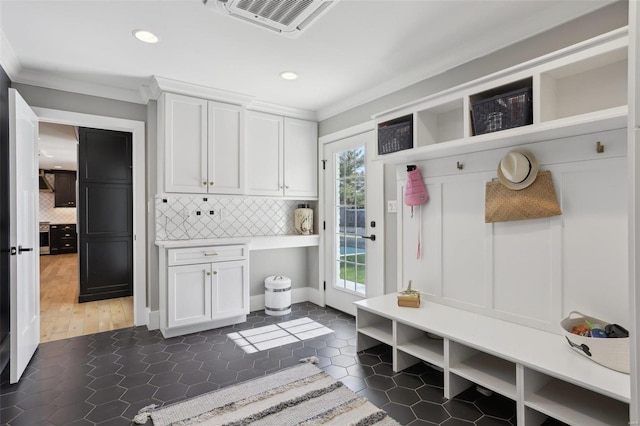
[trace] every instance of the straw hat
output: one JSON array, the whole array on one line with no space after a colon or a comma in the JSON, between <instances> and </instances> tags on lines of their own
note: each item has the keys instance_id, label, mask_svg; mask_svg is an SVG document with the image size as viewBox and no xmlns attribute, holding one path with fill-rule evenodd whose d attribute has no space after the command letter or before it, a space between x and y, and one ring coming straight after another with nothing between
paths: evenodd
<instances>
[{"instance_id":1,"label":"straw hat","mask_svg":"<svg viewBox=\"0 0 640 426\"><path fill-rule=\"evenodd\" d=\"M512 150L503 157L500 162L497 169L498 176L501 183L508 188L514 190L521 190L531 185L535 180L537 176L539 168L539 164L536 158L531 152L524 150Z\"/></svg>"}]
</instances>

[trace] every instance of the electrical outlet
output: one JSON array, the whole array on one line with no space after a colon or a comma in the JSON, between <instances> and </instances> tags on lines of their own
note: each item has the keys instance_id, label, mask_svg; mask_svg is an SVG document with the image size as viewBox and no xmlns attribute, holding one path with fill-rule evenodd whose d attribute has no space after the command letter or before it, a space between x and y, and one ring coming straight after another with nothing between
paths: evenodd
<instances>
[{"instance_id":1,"label":"electrical outlet","mask_svg":"<svg viewBox=\"0 0 640 426\"><path fill-rule=\"evenodd\" d=\"M387 213L397 213L398 206L397 204L397 200L389 200L387 203Z\"/></svg>"}]
</instances>

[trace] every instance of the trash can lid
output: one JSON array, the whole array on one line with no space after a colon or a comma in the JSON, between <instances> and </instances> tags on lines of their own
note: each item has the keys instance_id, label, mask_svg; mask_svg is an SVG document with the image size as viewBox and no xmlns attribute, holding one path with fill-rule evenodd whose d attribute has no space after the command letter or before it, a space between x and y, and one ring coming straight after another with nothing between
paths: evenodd
<instances>
[{"instance_id":1,"label":"trash can lid","mask_svg":"<svg viewBox=\"0 0 640 426\"><path fill-rule=\"evenodd\" d=\"M270 288L277 289L289 287L291 286L291 279L285 276L276 275L278 276L270 276L265 279L265 287Z\"/></svg>"},{"instance_id":2,"label":"trash can lid","mask_svg":"<svg viewBox=\"0 0 640 426\"><path fill-rule=\"evenodd\" d=\"M280 275L273 275L268 277L267 276L266 280L273 281L290 281L290 278Z\"/></svg>"}]
</instances>

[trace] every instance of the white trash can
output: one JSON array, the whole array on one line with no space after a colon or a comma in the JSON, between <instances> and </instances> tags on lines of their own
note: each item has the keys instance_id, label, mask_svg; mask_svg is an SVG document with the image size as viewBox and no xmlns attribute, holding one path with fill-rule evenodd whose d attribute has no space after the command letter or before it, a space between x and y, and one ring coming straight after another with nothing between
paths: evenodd
<instances>
[{"instance_id":1,"label":"white trash can","mask_svg":"<svg viewBox=\"0 0 640 426\"><path fill-rule=\"evenodd\" d=\"M286 315L291 313L291 279L287 277L278 275L279 276L270 276L265 279L265 313L268 315L279 316Z\"/></svg>"}]
</instances>

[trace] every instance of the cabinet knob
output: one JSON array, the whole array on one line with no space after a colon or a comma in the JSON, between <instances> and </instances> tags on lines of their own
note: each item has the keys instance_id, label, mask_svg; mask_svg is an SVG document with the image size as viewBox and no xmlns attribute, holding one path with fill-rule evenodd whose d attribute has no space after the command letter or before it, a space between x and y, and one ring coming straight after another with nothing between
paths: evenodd
<instances>
[{"instance_id":1,"label":"cabinet knob","mask_svg":"<svg viewBox=\"0 0 640 426\"><path fill-rule=\"evenodd\" d=\"M279 185L279 189L283 189L283 186L281 185Z\"/></svg>"},{"instance_id":2,"label":"cabinet knob","mask_svg":"<svg viewBox=\"0 0 640 426\"><path fill-rule=\"evenodd\" d=\"M217 271L213 271L213 274L216 275L217 275Z\"/></svg>"},{"instance_id":3,"label":"cabinet knob","mask_svg":"<svg viewBox=\"0 0 640 426\"><path fill-rule=\"evenodd\" d=\"M211 272L207 272L207 275L210 276L211 274Z\"/></svg>"},{"instance_id":4,"label":"cabinet knob","mask_svg":"<svg viewBox=\"0 0 640 426\"><path fill-rule=\"evenodd\" d=\"M204 180L203 185L207 185L207 182L205 181Z\"/></svg>"},{"instance_id":5,"label":"cabinet knob","mask_svg":"<svg viewBox=\"0 0 640 426\"><path fill-rule=\"evenodd\" d=\"M285 189L289 189L289 188L288 184L286 187L285 185Z\"/></svg>"},{"instance_id":6,"label":"cabinet knob","mask_svg":"<svg viewBox=\"0 0 640 426\"><path fill-rule=\"evenodd\" d=\"M209 183L212 187L214 184L213 180L212 182Z\"/></svg>"}]
</instances>

